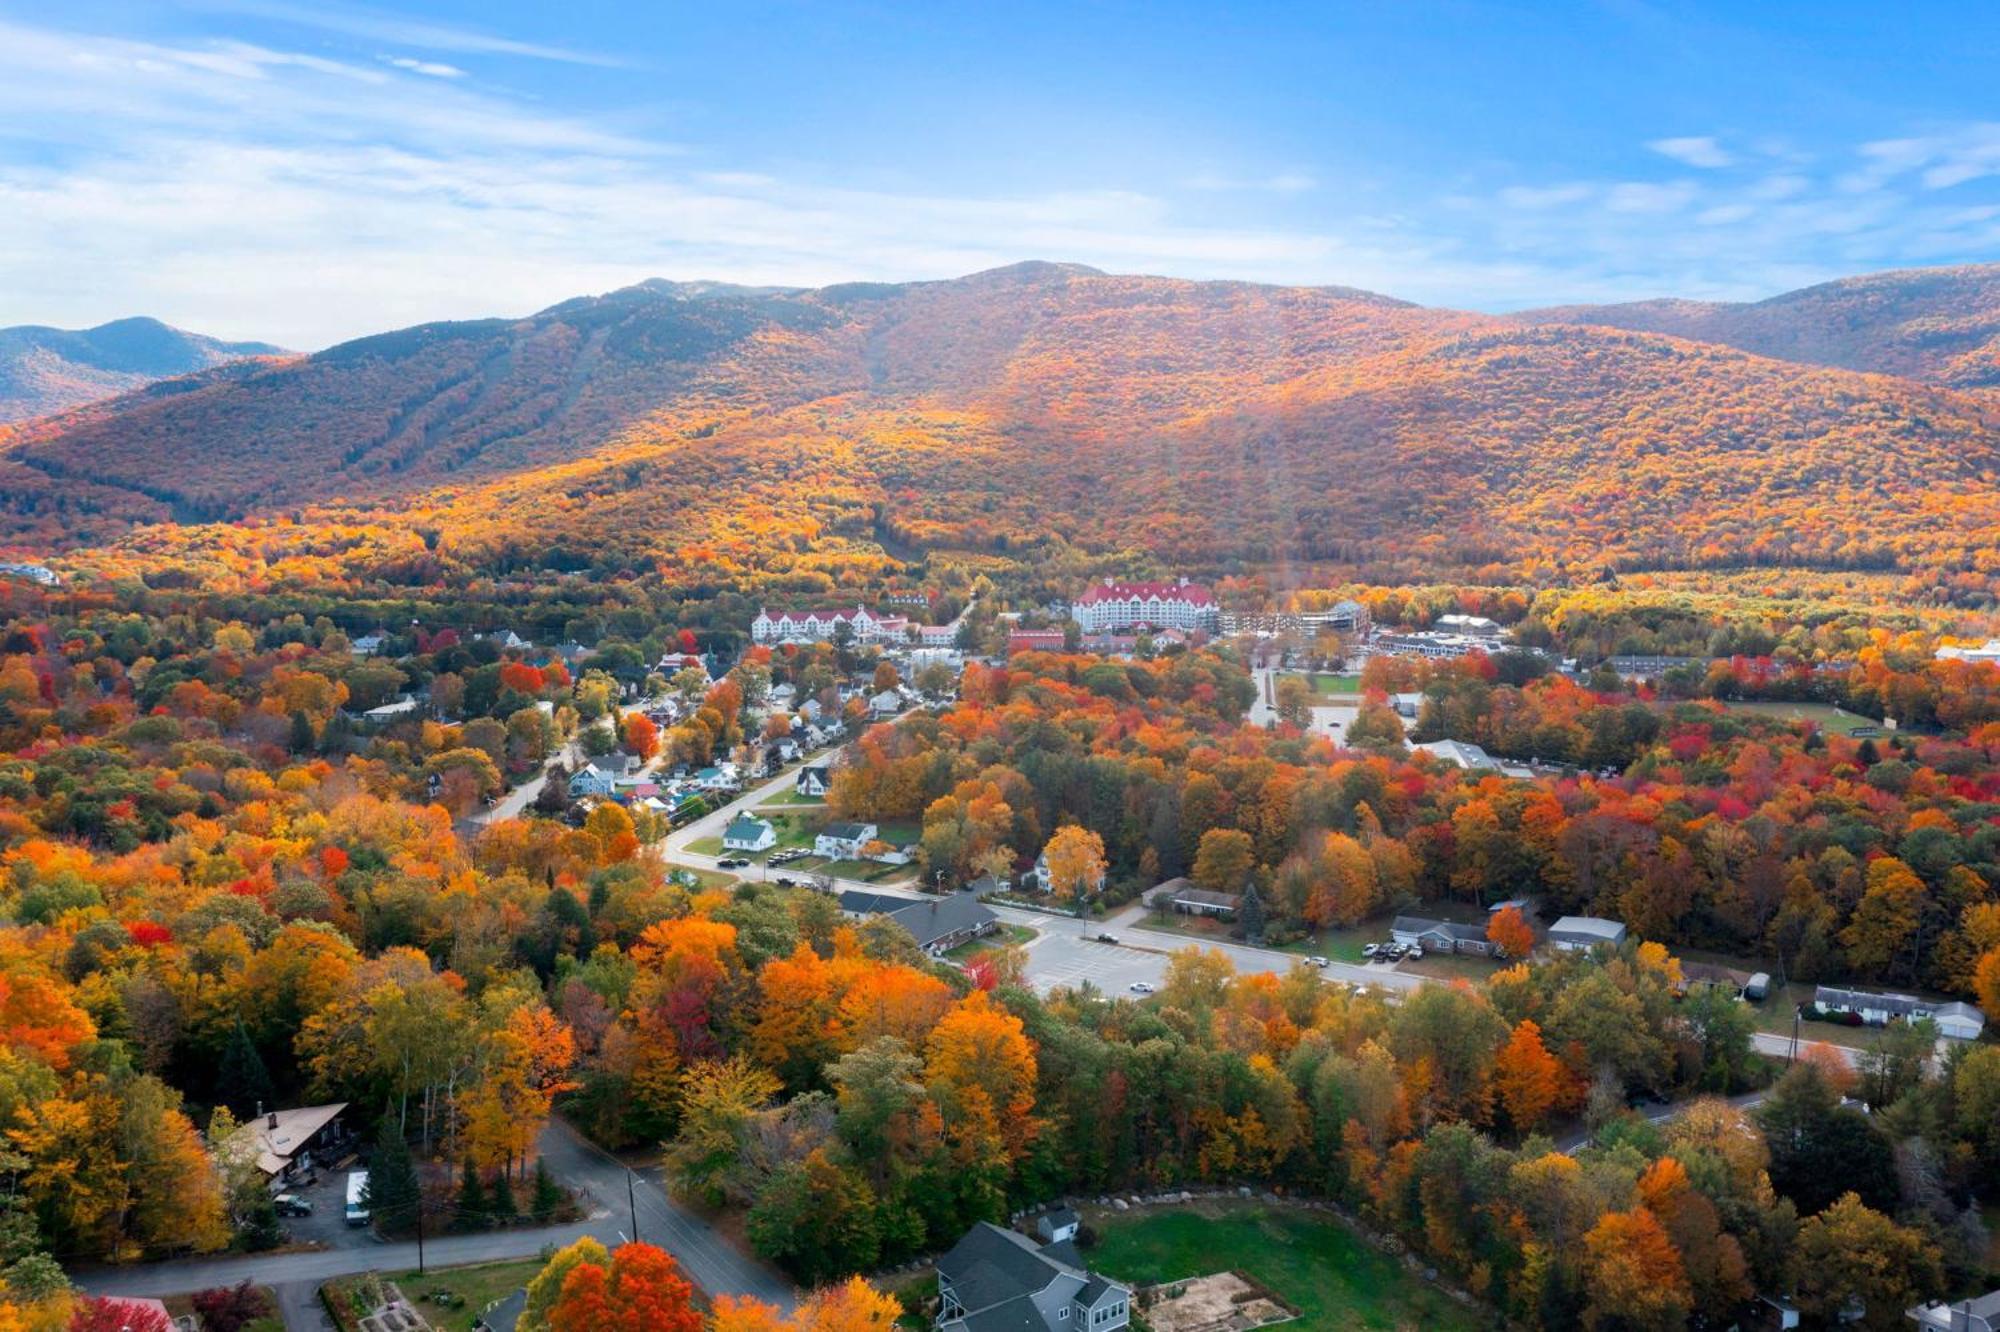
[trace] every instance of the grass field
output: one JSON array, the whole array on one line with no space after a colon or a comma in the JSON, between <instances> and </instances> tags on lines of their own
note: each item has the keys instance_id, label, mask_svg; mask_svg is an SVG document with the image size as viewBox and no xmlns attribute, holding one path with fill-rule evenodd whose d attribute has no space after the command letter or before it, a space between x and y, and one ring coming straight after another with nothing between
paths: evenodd
<instances>
[{"instance_id":1,"label":"grass field","mask_svg":"<svg viewBox=\"0 0 2000 1332\"><path fill-rule=\"evenodd\" d=\"M1294 1328L1323 1330L1424 1328L1428 1332L1469 1332L1482 1324L1472 1312L1412 1276L1398 1262L1370 1247L1347 1227L1322 1214L1251 1204L1225 1205L1206 1204L1179 1210L1094 1216L1099 1241L1086 1255L1093 1269L1141 1287L1233 1269L1248 1274L1302 1310Z\"/></svg>"},{"instance_id":2,"label":"grass field","mask_svg":"<svg viewBox=\"0 0 2000 1332\"><path fill-rule=\"evenodd\" d=\"M1309 677L1314 692L1323 695L1356 695L1360 693L1360 676L1356 674L1330 674L1318 673Z\"/></svg>"},{"instance_id":3,"label":"grass field","mask_svg":"<svg viewBox=\"0 0 2000 1332\"><path fill-rule=\"evenodd\" d=\"M1877 721L1844 710L1833 705L1807 702L1730 701L1724 705L1729 711L1753 713L1789 721L1811 721L1827 732L1845 735L1857 728L1880 728Z\"/></svg>"},{"instance_id":4,"label":"grass field","mask_svg":"<svg viewBox=\"0 0 2000 1332\"><path fill-rule=\"evenodd\" d=\"M803 795L794 790L785 792L764 802L757 807L761 810L786 807L797 807L820 808L825 804L824 798Z\"/></svg>"},{"instance_id":5,"label":"grass field","mask_svg":"<svg viewBox=\"0 0 2000 1332\"><path fill-rule=\"evenodd\" d=\"M413 1271L385 1274L386 1280L393 1281L413 1306L437 1332L470 1332L482 1312L526 1284L545 1264L538 1258L457 1268L433 1269L421 1275ZM448 1307L431 1300L432 1292L448 1292L464 1301L456 1307ZM341 1284L360 1285L361 1278L351 1278Z\"/></svg>"}]
</instances>

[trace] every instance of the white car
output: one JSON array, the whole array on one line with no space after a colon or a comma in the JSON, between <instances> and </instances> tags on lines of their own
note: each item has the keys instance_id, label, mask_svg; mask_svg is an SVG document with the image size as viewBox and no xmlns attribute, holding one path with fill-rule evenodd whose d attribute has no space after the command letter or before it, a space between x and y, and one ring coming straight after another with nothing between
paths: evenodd
<instances>
[{"instance_id":1,"label":"white car","mask_svg":"<svg viewBox=\"0 0 2000 1332\"><path fill-rule=\"evenodd\" d=\"M1374 943L1370 943L1365 945L1362 951L1364 957L1371 958L1375 957L1381 949L1381 945Z\"/></svg>"},{"instance_id":2,"label":"white car","mask_svg":"<svg viewBox=\"0 0 2000 1332\"><path fill-rule=\"evenodd\" d=\"M1322 968L1327 968L1331 963L1327 957L1316 955L1312 955L1306 959L1309 964L1315 967Z\"/></svg>"},{"instance_id":3,"label":"white car","mask_svg":"<svg viewBox=\"0 0 2000 1332\"><path fill-rule=\"evenodd\" d=\"M1152 984L1142 981L1135 981L1128 987L1132 993L1145 995L1154 993L1155 988Z\"/></svg>"},{"instance_id":4,"label":"white car","mask_svg":"<svg viewBox=\"0 0 2000 1332\"><path fill-rule=\"evenodd\" d=\"M1421 946L1411 945L1406 954L1407 959L1418 960L1424 956L1424 952Z\"/></svg>"}]
</instances>

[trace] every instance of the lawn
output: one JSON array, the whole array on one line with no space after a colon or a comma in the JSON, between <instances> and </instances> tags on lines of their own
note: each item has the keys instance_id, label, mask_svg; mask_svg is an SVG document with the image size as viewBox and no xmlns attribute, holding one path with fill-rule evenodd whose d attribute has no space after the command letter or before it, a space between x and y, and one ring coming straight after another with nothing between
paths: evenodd
<instances>
[{"instance_id":1,"label":"lawn","mask_svg":"<svg viewBox=\"0 0 2000 1332\"><path fill-rule=\"evenodd\" d=\"M1361 690L1361 677L1357 674L1314 674L1309 677L1314 692L1323 695L1358 695Z\"/></svg>"},{"instance_id":2,"label":"lawn","mask_svg":"<svg viewBox=\"0 0 2000 1332\"><path fill-rule=\"evenodd\" d=\"M1247 1203L1092 1216L1099 1240L1086 1254L1092 1268L1140 1287L1235 1269L1255 1278L1301 1310L1300 1329L1397 1329L1418 1327L1449 1332L1481 1326L1478 1317L1443 1293L1420 1282L1393 1259L1368 1246L1352 1230L1323 1214Z\"/></svg>"},{"instance_id":3,"label":"lawn","mask_svg":"<svg viewBox=\"0 0 2000 1332\"><path fill-rule=\"evenodd\" d=\"M1030 927L1018 924L1004 923L998 933L966 942L948 951L945 955L948 960L962 962L980 953L1008 945L1024 945L1036 937L1038 932Z\"/></svg>"},{"instance_id":4,"label":"lawn","mask_svg":"<svg viewBox=\"0 0 2000 1332\"><path fill-rule=\"evenodd\" d=\"M1753 713L1785 720L1813 721L1824 731L1847 735L1857 727L1879 728L1880 722L1844 710L1833 705L1808 702L1758 701L1729 701L1723 705L1730 711Z\"/></svg>"},{"instance_id":5,"label":"lawn","mask_svg":"<svg viewBox=\"0 0 2000 1332\"><path fill-rule=\"evenodd\" d=\"M693 840L685 849L692 854L715 856L740 855L753 860L762 860L773 851L789 849L809 849L815 842L822 821L804 814L779 813L768 816L777 838L775 845L765 852L726 852L720 835Z\"/></svg>"},{"instance_id":6,"label":"lawn","mask_svg":"<svg viewBox=\"0 0 2000 1332\"><path fill-rule=\"evenodd\" d=\"M470 1332L482 1312L524 1285L542 1269L544 1262L540 1257L507 1262L431 1270L421 1275L414 1271L385 1274L386 1280L394 1282L411 1305L439 1332ZM432 1294L443 1292L463 1300L452 1307L433 1301ZM359 1284L361 1278L353 1278L341 1284Z\"/></svg>"},{"instance_id":7,"label":"lawn","mask_svg":"<svg viewBox=\"0 0 2000 1332\"><path fill-rule=\"evenodd\" d=\"M757 808L761 810L784 807L800 806L817 808L825 805L823 797L806 796L793 789L765 801Z\"/></svg>"}]
</instances>

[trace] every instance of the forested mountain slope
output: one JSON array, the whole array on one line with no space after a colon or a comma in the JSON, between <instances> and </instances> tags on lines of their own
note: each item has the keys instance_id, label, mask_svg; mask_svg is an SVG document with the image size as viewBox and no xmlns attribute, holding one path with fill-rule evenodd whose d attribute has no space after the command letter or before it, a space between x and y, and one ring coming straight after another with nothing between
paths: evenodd
<instances>
[{"instance_id":1,"label":"forested mountain slope","mask_svg":"<svg viewBox=\"0 0 2000 1332\"><path fill-rule=\"evenodd\" d=\"M276 515L315 501L408 509L462 557L516 561L560 543L673 562L805 560L826 539L1001 550L1058 533L1094 547L1149 547L1180 561L1354 560L1397 553L1434 565L1808 565L1845 568L1974 569L2000 545L2000 405L1984 395L1794 363L1652 334L1425 309L1361 291L1111 276L1070 265L1028 264L945 282L767 291L656 283L563 304L527 319L432 325L362 340L287 364L225 367L15 431L0 486L15 497L15 541L150 520Z\"/></svg>"},{"instance_id":2,"label":"forested mountain slope","mask_svg":"<svg viewBox=\"0 0 2000 1332\"><path fill-rule=\"evenodd\" d=\"M227 342L174 328L149 317L121 319L81 331L29 325L0 328L0 423L47 415L131 390L155 381L184 374L245 357L278 355L282 349L258 342Z\"/></svg>"}]
</instances>

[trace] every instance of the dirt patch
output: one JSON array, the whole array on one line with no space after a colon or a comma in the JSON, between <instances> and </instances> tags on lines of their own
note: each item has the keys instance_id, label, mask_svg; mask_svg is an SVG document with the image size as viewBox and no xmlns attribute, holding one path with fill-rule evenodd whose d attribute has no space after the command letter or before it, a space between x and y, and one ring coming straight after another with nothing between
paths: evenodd
<instances>
[{"instance_id":1,"label":"dirt patch","mask_svg":"<svg viewBox=\"0 0 2000 1332\"><path fill-rule=\"evenodd\" d=\"M1236 1272L1225 1272L1146 1288L1137 1295L1148 1325L1158 1332L1239 1332L1290 1321L1297 1315L1256 1283Z\"/></svg>"}]
</instances>

